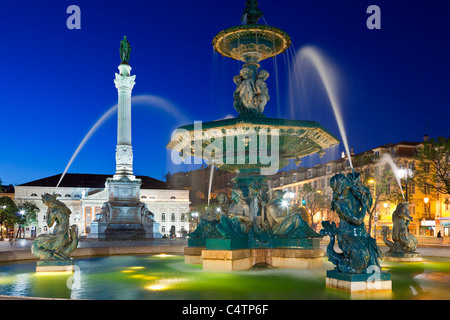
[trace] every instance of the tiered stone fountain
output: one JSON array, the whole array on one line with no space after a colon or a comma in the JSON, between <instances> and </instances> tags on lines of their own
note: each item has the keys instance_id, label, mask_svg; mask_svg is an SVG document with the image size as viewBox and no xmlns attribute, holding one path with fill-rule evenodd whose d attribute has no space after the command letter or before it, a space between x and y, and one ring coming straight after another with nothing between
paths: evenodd
<instances>
[{"instance_id":1,"label":"tiered stone fountain","mask_svg":"<svg viewBox=\"0 0 450 320\"><path fill-rule=\"evenodd\" d=\"M278 267L314 268L322 265L323 250L319 247L321 235L312 230L302 218L299 211L286 215L281 205L283 194L276 192L269 196L267 185L268 177L287 165L293 159L298 162L302 157L315 153L323 155L326 149L340 143L337 138L317 122L268 118L263 113L266 105L270 98L265 81L269 75L266 70L259 70L259 63L268 58L276 56L289 48L291 41L287 33L277 28L257 23L262 14L257 5L258 1L247 1L243 19L248 23L226 29L218 33L213 40L213 48L224 56L245 62L239 74L233 78L236 85L233 106L239 114L236 118L182 126L175 131L167 147L182 158L189 156L199 157L221 169L237 173L232 190L231 202L225 195L219 195L220 214L210 212L208 217L203 217L195 231L189 235L188 246L185 251L187 263L203 263L204 270L240 270L249 268L258 263L264 263Z\"/></svg>"}]
</instances>

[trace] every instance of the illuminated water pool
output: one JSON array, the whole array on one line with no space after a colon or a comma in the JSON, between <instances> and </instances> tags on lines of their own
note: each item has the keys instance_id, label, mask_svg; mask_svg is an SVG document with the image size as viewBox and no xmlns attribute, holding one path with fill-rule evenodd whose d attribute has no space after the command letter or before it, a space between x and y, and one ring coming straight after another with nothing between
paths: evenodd
<instances>
[{"instance_id":1,"label":"illuminated water pool","mask_svg":"<svg viewBox=\"0 0 450 320\"><path fill-rule=\"evenodd\" d=\"M382 262L383 270L392 273L393 293L352 294L339 290L325 287L325 271L334 267L324 258L324 268L312 270L261 268L237 272L205 272L200 265L186 265L182 255L133 255L84 258L75 260L75 274L35 274L35 262L18 262L0 265L0 295L55 298L120 300L165 299L250 300L330 299L450 299L450 258L424 258L423 262L406 264Z\"/></svg>"}]
</instances>

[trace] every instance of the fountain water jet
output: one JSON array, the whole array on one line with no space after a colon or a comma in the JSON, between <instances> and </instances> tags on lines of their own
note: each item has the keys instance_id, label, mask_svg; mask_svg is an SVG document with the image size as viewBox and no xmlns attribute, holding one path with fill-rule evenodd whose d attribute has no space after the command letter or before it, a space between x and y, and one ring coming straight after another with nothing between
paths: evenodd
<instances>
[{"instance_id":1,"label":"fountain water jet","mask_svg":"<svg viewBox=\"0 0 450 320\"><path fill-rule=\"evenodd\" d=\"M214 163L212 163L211 166L209 181L208 196L208 209L210 205L211 192L212 184L213 175L214 171Z\"/></svg>"},{"instance_id":2,"label":"fountain water jet","mask_svg":"<svg viewBox=\"0 0 450 320\"><path fill-rule=\"evenodd\" d=\"M336 91L335 81L330 71L334 69L321 52L317 48L310 46L305 46L297 52L294 63L294 71L293 75L294 79L290 79L290 83L299 77L302 77L304 73L300 69L305 60L309 61L314 66L320 77L325 88L334 113L349 161L350 165L353 171L353 166L349 147L340 106Z\"/></svg>"},{"instance_id":3,"label":"fountain water jet","mask_svg":"<svg viewBox=\"0 0 450 320\"><path fill-rule=\"evenodd\" d=\"M380 164L387 163L391 168L398 184L404 200L406 200L401 184L401 179L399 175L399 172L391 156L390 155L385 153L386 154L382 154L380 160Z\"/></svg>"},{"instance_id":4,"label":"fountain water jet","mask_svg":"<svg viewBox=\"0 0 450 320\"><path fill-rule=\"evenodd\" d=\"M161 109L165 111L170 115L177 119L180 123L189 121L189 119L182 114L181 111L168 101L160 97L153 95L138 95L131 98L131 103L137 105L145 105L155 107ZM100 118L92 127L83 139L75 151L62 174L60 179L56 187L58 188L65 175L73 162L79 153L90 138L105 121L110 118L113 114L117 112L118 108L118 103L112 107L106 112Z\"/></svg>"}]
</instances>

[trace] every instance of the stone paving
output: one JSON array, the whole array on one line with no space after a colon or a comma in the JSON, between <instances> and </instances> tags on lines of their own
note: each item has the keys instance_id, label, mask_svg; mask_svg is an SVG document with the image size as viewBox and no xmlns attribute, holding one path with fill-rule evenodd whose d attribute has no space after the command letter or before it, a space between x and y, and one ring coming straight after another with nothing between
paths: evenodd
<instances>
[{"instance_id":1,"label":"stone paving","mask_svg":"<svg viewBox=\"0 0 450 320\"><path fill-rule=\"evenodd\" d=\"M149 241L98 241L86 239L80 239L78 249L99 248L117 248L117 250L124 249L119 253L122 254L127 250L131 250L130 253L134 253L139 252L138 248L149 247L159 248L170 247L172 252L178 251L183 254L183 250L187 245L187 239L157 239ZM31 244L33 240L27 239L15 239L13 242L8 239L0 242L0 253L23 251L31 251ZM417 252L422 253L422 256L445 257L450 257L450 245L442 245L420 244L416 250ZM387 252L387 247L382 243L378 243L382 252ZM321 241L321 246L326 252L327 241ZM135 248L134 252L129 248Z\"/></svg>"},{"instance_id":2,"label":"stone paving","mask_svg":"<svg viewBox=\"0 0 450 320\"><path fill-rule=\"evenodd\" d=\"M157 239L149 241L99 241L84 239L80 239L79 243L78 248L85 248L108 247L118 247L141 246L187 246L187 240L183 239ZM0 242L0 252L22 250L30 250L33 240L25 239L16 239L12 241L8 239Z\"/></svg>"}]
</instances>

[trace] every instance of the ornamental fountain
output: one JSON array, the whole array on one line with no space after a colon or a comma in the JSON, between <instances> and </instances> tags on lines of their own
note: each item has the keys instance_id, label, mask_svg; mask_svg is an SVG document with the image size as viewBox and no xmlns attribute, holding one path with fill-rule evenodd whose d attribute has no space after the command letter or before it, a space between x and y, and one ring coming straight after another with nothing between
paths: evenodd
<instances>
[{"instance_id":1,"label":"ornamental fountain","mask_svg":"<svg viewBox=\"0 0 450 320\"><path fill-rule=\"evenodd\" d=\"M192 156L202 159L220 169L236 173L230 202L224 194L218 197L221 209L219 216L211 211L203 218L195 231L189 234L188 245L185 251L187 263L202 263L204 270L245 270L256 264L263 263L278 267L313 268L322 265L323 250L319 248L321 235L312 230L302 218L301 210L285 216L281 205L283 193L276 192L269 194L267 184L270 176L287 165L291 159L299 164L301 158L316 153L323 157L326 149L338 144L339 140L317 122L269 118L264 115L264 110L270 98L265 81L270 74L265 70L259 70L261 61L282 53L290 47L291 40L288 34L282 30L271 26L256 24L263 14L257 6L259 1L248 0L242 19L247 23L223 30L214 37L212 44L215 51L226 57L244 62L240 74L232 78L236 85L233 106L239 115L235 118L181 126L175 130L167 147L172 150L172 161L180 163L183 158Z\"/></svg>"}]
</instances>

